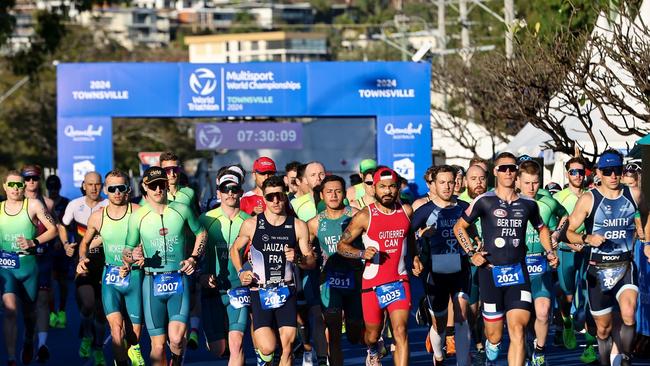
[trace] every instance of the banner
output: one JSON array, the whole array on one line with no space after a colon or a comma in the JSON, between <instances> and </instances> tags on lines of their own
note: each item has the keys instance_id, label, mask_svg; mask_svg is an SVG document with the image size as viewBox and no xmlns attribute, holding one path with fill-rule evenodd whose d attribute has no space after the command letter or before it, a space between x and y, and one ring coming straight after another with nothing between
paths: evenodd
<instances>
[{"instance_id":1,"label":"banner","mask_svg":"<svg viewBox=\"0 0 650 366\"><path fill-rule=\"evenodd\" d=\"M232 149L260 149L264 148L275 149L300 149L303 147L302 140L302 123L263 123L259 122L245 123L229 123L207 123L197 124L195 134L196 150L203 150Z\"/></svg>"},{"instance_id":2,"label":"banner","mask_svg":"<svg viewBox=\"0 0 650 366\"><path fill-rule=\"evenodd\" d=\"M58 126L57 138L58 142L58 165L60 178L62 182L61 195L72 199L81 195L80 188L86 173L96 171L102 176L113 168L113 160L112 122L110 117L89 117L69 118L59 117L57 122Z\"/></svg>"}]
</instances>

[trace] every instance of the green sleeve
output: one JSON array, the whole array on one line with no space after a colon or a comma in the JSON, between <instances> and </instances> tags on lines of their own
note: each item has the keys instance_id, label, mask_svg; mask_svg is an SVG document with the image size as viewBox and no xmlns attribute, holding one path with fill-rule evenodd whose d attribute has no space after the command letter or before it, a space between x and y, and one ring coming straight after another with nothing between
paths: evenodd
<instances>
[{"instance_id":1,"label":"green sleeve","mask_svg":"<svg viewBox=\"0 0 650 366\"><path fill-rule=\"evenodd\" d=\"M128 225L128 229L126 241L126 247L133 249L139 244L140 240L140 236L139 225L141 216L138 209L134 214L130 215Z\"/></svg>"},{"instance_id":2,"label":"green sleeve","mask_svg":"<svg viewBox=\"0 0 650 366\"><path fill-rule=\"evenodd\" d=\"M216 258L216 247L215 242L210 240L209 231L208 236L206 242L205 254L201 260L201 266L200 264L201 273L206 274L218 274L219 264ZM199 217L200 224L207 228L211 219L204 214Z\"/></svg>"},{"instance_id":3,"label":"green sleeve","mask_svg":"<svg viewBox=\"0 0 650 366\"><path fill-rule=\"evenodd\" d=\"M192 210L188 206L184 205L179 205L179 208L182 207L183 215L191 231L196 235L197 235L205 231L205 229L197 217Z\"/></svg>"}]
</instances>

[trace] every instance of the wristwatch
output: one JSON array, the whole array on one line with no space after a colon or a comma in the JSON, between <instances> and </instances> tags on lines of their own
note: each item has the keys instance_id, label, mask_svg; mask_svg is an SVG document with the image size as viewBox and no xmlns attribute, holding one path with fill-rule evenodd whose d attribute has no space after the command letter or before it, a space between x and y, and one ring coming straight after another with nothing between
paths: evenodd
<instances>
[{"instance_id":1,"label":"wristwatch","mask_svg":"<svg viewBox=\"0 0 650 366\"><path fill-rule=\"evenodd\" d=\"M586 240L588 236L589 235L585 233L585 234L582 235L581 239L583 243L588 245L589 244Z\"/></svg>"},{"instance_id":2,"label":"wristwatch","mask_svg":"<svg viewBox=\"0 0 650 366\"><path fill-rule=\"evenodd\" d=\"M469 250L471 251L467 252L468 257L471 258L476 254L476 251L474 250Z\"/></svg>"},{"instance_id":3,"label":"wristwatch","mask_svg":"<svg viewBox=\"0 0 650 366\"><path fill-rule=\"evenodd\" d=\"M36 247L37 246L40 245L40 241L39 243L38 239L34 238L33 240L32 238L32 241Z\"/></svg>"}]
</instances>

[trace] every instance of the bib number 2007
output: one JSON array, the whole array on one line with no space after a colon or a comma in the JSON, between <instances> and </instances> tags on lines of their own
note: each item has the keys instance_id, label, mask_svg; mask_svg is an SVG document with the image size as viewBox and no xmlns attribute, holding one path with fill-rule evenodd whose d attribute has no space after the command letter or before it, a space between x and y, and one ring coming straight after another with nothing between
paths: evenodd
<instances>
[{"instance_id":1,"label":"bib number 2007","mask_svg":"<svg viewBox=\"0 0 650 366\"><path fill-rule=\"evenodd\" d=\"M180 293L183 291L183 287L182 278L180 273L175 272L168 274L158 274L154 276L154 296L159 296L172 295Z\"/></svg>"}]
</instances>

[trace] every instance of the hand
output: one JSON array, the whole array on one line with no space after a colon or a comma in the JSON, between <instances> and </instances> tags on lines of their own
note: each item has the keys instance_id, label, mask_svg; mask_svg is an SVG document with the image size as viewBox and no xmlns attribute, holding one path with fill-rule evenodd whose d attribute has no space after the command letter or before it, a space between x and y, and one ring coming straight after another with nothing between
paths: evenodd
<instances>
[{"instance_id":1,"label":"hand","mask_svg":"<svg viewBox=\"0 0 650 366\"><path fill-rule=\"evenodd\" d=\"M34 242L32 240L28 240L26 239L22 236L21 236L17 238L17 242L22 250L27 250L36 246Z\"/></svg>"},{"instance_id":2,"label":"hand","mask_svg":"<svg viewBox=\"0 0 650 366\"><path fill-rule=\"evenodd\" d=\"M596 234L591 234L586 237L588 245L595 247L598 247L603 244L606 240L604 236Z\"/></svg>"},{"instance_id":3,"label":"hand","mask_svg":"<svg viewBox=\"0 0 650 366\"><path fill-rule=\"evenodd\" d=\"M293 248L285 247L285 255L287 262L294 262L295 258L295 251Z\"/></svg>"},{"instance_id":4,"label":"hand","mask_svg":"<svg viewBox=\"0 0 650 366\"><path fill-rule=\"evenodd\" d=\"M650 262L650 245L644 245L644 251L643 249L645 256L647 257L649 264Z\"/></svg>"},{"instance_id":5,"label":"hand","mask_svg":"<svg viewBox=\"0 0 650 366\"><path fill-rule=\"evenodd\" d=\"M475 266L480 267L487 263L487 260L485 259L485 255L489 253L483 251L479 251L481 252L476 252L471 258L472 262Z\"/></svg>"},{"instance_id":6,"label":"hand","mask_svg":"<svg viewBox=\"0 0 650 366\"><path fill-rule=\"evenodd\" d=\"M369 247L365 249L362 260L363 259L368 260L370 260L378 253L378 249L374 247Z\"/></svg>"},{"instance_id":7,"label":"hand","mask_svg":"<svg viewBox=\"0 0 650 366\"><path fill-rule=\"evenodd\" d=\"M144 255L142 245L139 245L133 250L132 255L134 260L137 261L144 260Z\"/></svg>"},{"instance_id":8,"label":"hand","mask_svg":"<svg viewBox=\"0 0 650 366\"><path fill-rule=\"evenodd\" d=\"M205 288L211 288L213 289L217 287L216 275L212 274L202 274L200 278L200 282L202 287Z\"/></svg>"},{"instance_id":9,"label":"hand","mask_svg":"<svg viewBox=\"0 0 650 366\"><path fill-rule=\"evenodd\" d=\"M415 256L413 262L413 267L412 271L415 276L419 276L423 271L424 267L420 260L418 256Z\"/></svg>"},{"instance_id":10,"label":"hand","mask_svg":"<svg viewBox=\"0 0 650 366\"><path fill-rule=\"evenodd\" d=\"M74 254L75 250L78 245L78 243L74 243L74 242L72 243L64 244L64 248L67 256L71 258Z\"/></svg>"},{"instance_id":11,"label":"hand","mask_svg":"<svg viewBox=\"0 0 650 366\"><path fill-rule=\"evenodd\" d=\"M131 270L129 266L128 265L124 265L120 267L119 274L121 278L123 278L127 277Z\"/></svg>"},{"instance_id":12,"label":"hand","mask_svg":"<svg viewBox=\"0 0 650 366\"><path fill-rule=\"evenodd\" d=\"M549 265L553 268L557 268L559 264L559 260L555 253L549 253L546 257L549 263Z\"/></svg>"},{"instance_id":13,"label":"hand","mask_svg":"<svg viewBox=\"0 0 650 366\"><path fill-rule=\"evenodd\" d=\"M76 273L81 275L82 274L87 274L88 272L87 263L91 262L90 261L88 258L82 257L81 259L80 257L78 264L77 263Z\"/></svg>"},{"instance_id":14,"label":"hand","mask_svg":"<svg viewBox=\"0 0 650 366\"><path fill-rule=\"evenodd\" d=\"M558 241L560 234L560 232L558 231L554 231L551 235L551 239L552 249L556 250L558 247Z\"/></svg>"},{"instance_id":15,"label":"hand","mask_svg":"<svg viewBox=\"0 0 650 366\"><path fill-rule=\"evenodd\" d=\"M435 228L432 226L428 226L417 230L419 231L418 232L418 237L423 238L429 238L436 234L436 228Z\"/></svg>"},{"instance_id":16,"label":"hand","mask_svg":"<svg viewBox=\"0 0 650 366\"><path fill-rule=\"evenodd\" d=\"M187 275L191 275L195 271L196 265L197 264L194 259L190 257L190 258L187 259L180 262L181 267L179 271L183 272Z\"/></svg>"},{"instance_id":17,"label":"hand","mask_svg":"<svg viewBox=\"0 0 650 366\"><path fill-rule=\"evenodd\" d=\"M260 214L264 212L264 208L260 205L261 206L255 206L253 209L253 210L256 215Z\"/></svg>"},{"instance_id":18,"label":"hand","mask_svg":"<svg viewBox=\"0 0 650 366\"><path fill-rule=\"evenodd\" d=\"M251 271L244 271L239 273L239 277L242 285L245 286L247 286L251 284L253 280L253 272Z\"/></svg>"}]
</instances>

